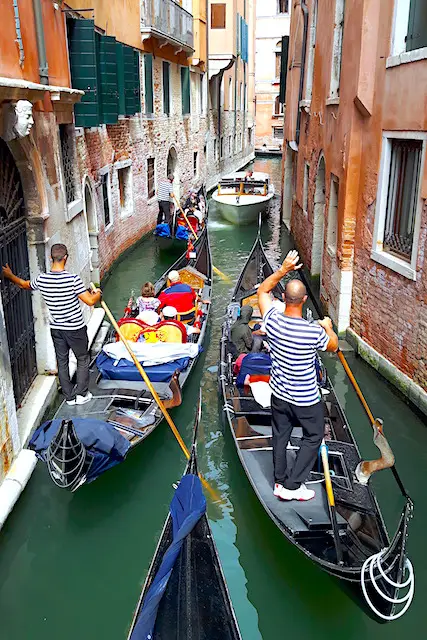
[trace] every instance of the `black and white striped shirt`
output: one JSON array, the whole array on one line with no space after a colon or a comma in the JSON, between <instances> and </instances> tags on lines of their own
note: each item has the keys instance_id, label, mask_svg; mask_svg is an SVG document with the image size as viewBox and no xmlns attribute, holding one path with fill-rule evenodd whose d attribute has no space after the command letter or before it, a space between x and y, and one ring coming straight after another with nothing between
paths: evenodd
<instances>
[{"instance_id":1,"label":"black and white striped shirt","mask_svg":"<svg viewBox=\"0 0 427 640\"><path fill-rule=\"evenodd\" d=\"M275 396L298 406L310 406L316 404L320 399L316 375L315 364L316 350L326 351L329 339L324 329L316 323L310 323L304 319L288 317L273 307L264 314L264 320L267 337L271 352L272 363L270 385Z\"/></svg>"},{"instance_id":2,"label":"black and white striped shirt","mask_svg":"<svg viewBox=\"0 0 427 640\"><path fill-rule=\"evenodd\" d=\"M52 271L48 273L44 273L40 274L30 282L31 289L40 291L49 310L50 327L54 329L71 330L76 330L85 326L85 324L78 296L85 292L86 288L78 275L72 274L64 270L59 272Z\"/></svg>"},{"instance_id":3,"label":"black and white striped shirt","mask_svg":"<svg viewBox=\"0 0 427 640\"><path fill-rule=\"evenodd\" d=\"M172 187L172 183L168 180L164 179L159 182L157 192L157 200L160 201L171 201L171 194L173 190Z\"/></svg>"}]
</instances>

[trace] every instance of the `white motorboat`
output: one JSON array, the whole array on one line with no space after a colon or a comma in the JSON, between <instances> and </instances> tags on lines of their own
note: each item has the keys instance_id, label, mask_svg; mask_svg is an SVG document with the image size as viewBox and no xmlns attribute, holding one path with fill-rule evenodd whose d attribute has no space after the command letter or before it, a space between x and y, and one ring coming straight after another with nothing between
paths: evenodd
<instances>
[{"instance_id":1,"label":"white motorboat","mask_svg":"<svg viewBox=\"0 0 427 640\"><path fill-rule=\"evenodd\" d=\"M269 174L258 172L253 172L251 177L248 177L245 172L237 172L237 173L225 176L220 180L217 190L213 193L212 198L218 205L219 210L222 216L228 221L234 224L241 225L250 224L258 221L259 213L265 211L269 202L274 196L274 186L270 181Z\"/></svg>"}]
</instances>

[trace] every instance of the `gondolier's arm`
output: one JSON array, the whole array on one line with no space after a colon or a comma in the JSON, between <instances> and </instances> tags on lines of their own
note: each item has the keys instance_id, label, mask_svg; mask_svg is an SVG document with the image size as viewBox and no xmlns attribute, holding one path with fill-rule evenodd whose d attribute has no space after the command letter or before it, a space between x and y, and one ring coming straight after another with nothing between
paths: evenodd
<instances>
[{"instance_id":1,"label":"gondolier's arm","mask_svg":"<svg viewBox=\"0 0 427 640\"><path fill-rule=\"evenodd\" d=\"M258 301L261 312L263 316L273 304L269 293L274 289L283 277L292 271L300 269L303 265L299 261L299 253L295 250L291 251L289 251L283 263L279 269L265 280L261 284L258 289Z\"/></svg>"}]
</instances>

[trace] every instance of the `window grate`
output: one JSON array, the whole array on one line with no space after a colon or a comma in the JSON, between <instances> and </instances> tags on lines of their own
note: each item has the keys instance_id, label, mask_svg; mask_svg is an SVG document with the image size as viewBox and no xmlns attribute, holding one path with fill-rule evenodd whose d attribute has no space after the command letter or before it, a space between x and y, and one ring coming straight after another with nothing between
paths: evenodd
<instances>
[{"instance_id":1,"label":"window grate","mask_svg":"<svg viewBox=\"0 0 427 640\"><path fill-rule=\"evenodd\" d=\"M104 223L106 228L109 225L111 221L109 201L108 194L108 185L109 175L110 174L106 173L101 176L102 196L103 203Z\"/></svg>"},{"instance_id":2,"label":"window grate","mask_svg":"<svg viewBox=\"0 0 427 640\"><path fill-rule=\"evenodd\" d=\"M155 162L154 158L147 158L147 178L148 196L148 200L155 196Z\"/></svg>"},{"instance_id":3,"label":"window grate","mask_svg":"<svg viewBox=\"0 0 427 640\"><path fill-rule=\"evenodd\" d=\"M408 261L411 259L414 235L414 229L417 210L422 149L422 141L393 139L391 144L390 169L383 246L384 250L388 251Z\"/></svg>"},{"instance_id":4,"label":"window grate","mask_svg":"<svg viewBox=\"0 0 427 640\"><path fill-rule=\"evenodd\" d=\"M59 125L62 164L65 186L66 200L68 205L76 200L75 168L76 160L73 138L69 130L70 125Z\"/></svg>"}]
</instances>

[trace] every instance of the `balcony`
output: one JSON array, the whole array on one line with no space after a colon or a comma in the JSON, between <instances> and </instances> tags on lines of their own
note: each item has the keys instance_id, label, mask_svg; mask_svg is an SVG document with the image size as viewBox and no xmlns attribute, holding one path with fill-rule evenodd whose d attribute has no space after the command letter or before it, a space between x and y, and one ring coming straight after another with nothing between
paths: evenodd
<instances>
[{"instance_id":1,"label":"balcony","mask_svg":"<svg viewBox=\"0 0 427 640\"><path fill-rule=\"evenodd\" d=\"M141 0L141 32L143 41L153 36L161 42L160 46L171 45L178 51L184 51L189 54L194 52L193 44L194 40L193 35L193 16L178 4L172 0Z\"/></svg>"}]
</instances>

